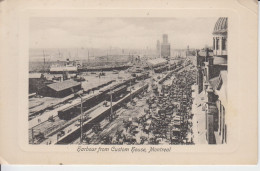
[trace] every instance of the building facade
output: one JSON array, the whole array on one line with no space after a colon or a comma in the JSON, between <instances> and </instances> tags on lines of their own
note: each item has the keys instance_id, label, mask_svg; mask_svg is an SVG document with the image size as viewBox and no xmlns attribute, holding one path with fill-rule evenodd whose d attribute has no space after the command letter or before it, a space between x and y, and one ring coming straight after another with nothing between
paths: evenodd
<instances>
[{"instance_id":1,"label":"building facade","mask_svg":"<svg viewBox=\"0 0 260 171\"><path fill-rule=\"evenodd\" d=\"M29 94L33 93L37 93L41 88L45 86L46 79L43 74L39 73L30 73L29 76Z\"/></svg>"},{"instance_id":2,"label":"building facade","mask_svg":"<svg viewBox=\"0 0 260 171\"><path fill-rule=\"evenodd\" d=\"M62 98L69 95L74 93L82 89L81 84L81 83L71 80L66 80L64 81L51 84L49 84L39 90L39 94L43 96L54 97L58 98Z\"/></svg>"},{"instance_id":3,"label":"building facade","mask_svg":"<svg viewBox=\"0 0 260 171\"><path fill-rule=\"evenodd\" d=\"M168 41L168 35L167 34L163 34L163 42L161 44L161 57L165 58L169 58L171 54L171 50L170 43Z\"/></svg>"},{"instance_id":4,"label":"building facade","mask_svg":"<svg viewBox=\"0 0 260 171\"><path fill-rule=\"evenodd\" d=\"M213 53L208 49L201 51L196 51L196 56L197 80L195 85L193 85L193 104L192 109L198 125L198 141L210 144L220 144L227 143L227 125L225 120L226 116L227 96L227 56L228 48L227 50L228 30L228 18L221 17L217 21L214 28L213 33Z\"/></svg>"}]
</instances>

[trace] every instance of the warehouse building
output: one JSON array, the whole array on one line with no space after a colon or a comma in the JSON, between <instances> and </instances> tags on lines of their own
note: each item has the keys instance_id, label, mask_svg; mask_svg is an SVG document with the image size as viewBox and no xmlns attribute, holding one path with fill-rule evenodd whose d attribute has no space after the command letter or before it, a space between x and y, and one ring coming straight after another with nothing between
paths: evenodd
<instances>
[{"instance_id":1,"label":"warehouse building","mask_svg":"<svg viewBox=\"0 0 260 171\"><path fill-rule=\"evenodd\" d=\"M29 76L29 94L33 93L37 93L39 90L40 89L45 86L45 83L46 79L43 74L39 73L30 73Z\"/></svg>"},{"instance_id":2,"label":"warehouse building","mask_svg":"<svg viewBox=\"0 0 260 171\"><path fill-rule=\"evenodd\" d=\"M55 83L47 85L40 90L39 93L40 95L45 96L55 97L59 97L59 98L67 96L80 90L81 90L81 83L71 80L66 80L66 81Z\"/></svg>"},{"instance_id":3,"label":"warehouse building","mask_svg":"<svg viewBox=\"0 0 260 171\"><path fill-rule=\"evenodd\" d=\"M155 58L157 59L148 60L147 63L150 68L154 68L165 65L167 64L167 60L166 60L162 58Z\"/></svg>"}]
</instances>

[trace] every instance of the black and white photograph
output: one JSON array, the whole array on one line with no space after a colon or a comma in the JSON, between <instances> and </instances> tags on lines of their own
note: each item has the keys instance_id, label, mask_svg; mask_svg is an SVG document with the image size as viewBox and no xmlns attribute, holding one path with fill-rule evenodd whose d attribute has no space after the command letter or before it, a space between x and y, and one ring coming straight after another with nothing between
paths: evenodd
<instances>
[{"instance_id":1,"label":"black and white photograph","mask_svg":"<svg viewBox=\"0 0 260 171\"><path fill-rule=\"evenodd\" d=\"M34 17L29 20L29 80L28 98L29 102L28 125L28 144L33 145L168 145L228 144L229 129L225 120L226 116L228 73L228 17L173 18L101 18L43 17Z\"/></svg>"},{"instance_id":2,"label":"black and white photograph","mask_svg":"<svg viewBox=\"0 0 260 171\"><path fill-rule=\"evenodd\" d=\"M19 0L9 0L0 2L0 140L0 164L67 165L104 165L108 170L110 165L126 165L129 170L136 170L131 165L147 166L148 170L155 169L154 165L167 166L174 165L178 166L217 165L256 165L259 160L258 144L259 140L258 93L258 38L258 3L254 0L220 0L216 1L202 0L187 1L171 0L136 0L132 1L108 0L66 0L61 3L56 0L33 1Z\"/></svg>"}]
</instances>

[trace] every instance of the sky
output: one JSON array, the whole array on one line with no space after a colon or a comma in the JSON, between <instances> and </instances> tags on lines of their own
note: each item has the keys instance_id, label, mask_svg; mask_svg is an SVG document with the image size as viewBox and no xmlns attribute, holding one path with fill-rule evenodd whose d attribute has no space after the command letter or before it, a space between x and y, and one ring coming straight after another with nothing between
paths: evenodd
<instances>
[{"instance_id":1,"label":"sky","mask_svg":"<svg viewBox=\"0 0 260 171\"><path fill-rule=\"evenodd\" d=\"M117 48L139 49L146 48L150 48L155 49L157 40L162 41L162 34L168 34L168 39L172 49L178 49L187 48L187 44L191 48L203 48L205 45L212 46L212 32L215 24L218 18L50 18L44 17L46 18L30 18L30 48L98 48L102 49Z\"/></svg>"}]
</instances>

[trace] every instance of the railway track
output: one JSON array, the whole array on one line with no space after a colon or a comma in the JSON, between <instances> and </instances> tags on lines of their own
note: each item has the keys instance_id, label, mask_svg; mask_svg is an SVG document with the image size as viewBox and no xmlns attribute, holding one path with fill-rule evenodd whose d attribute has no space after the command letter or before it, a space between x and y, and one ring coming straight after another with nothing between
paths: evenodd
<instances>
[{"instance_id":1,"label":"railway track","mask_svg":"<svg viewBox=\"0 0 260 171\"><path fill-rule=\"evenodd\" d=\"M138 101L137 105L131 107L127 109L123 108L119 108L116 112L117 117L111 122L105 119L100 122L99 123L102 129L102 131L97 134L96 134L91 130L90 130L85 133L87 137L91 137L89 144L101 144L104 137L112 136L113 137L116 135L117 131L123 130L124 128L124 120L128 120L131 117L139 117L143 112L143 108L145 104L145 100L146 100L145 96L143 96L139 99L136 98L132 100ZM72 144L77 144L79 143L79 139L73 141ZM151 94L151 92L149 92L145 95L147 95Z\"/></svg>"}]
</instances>

